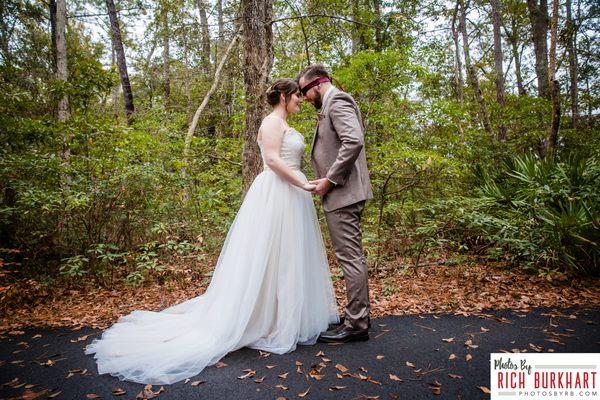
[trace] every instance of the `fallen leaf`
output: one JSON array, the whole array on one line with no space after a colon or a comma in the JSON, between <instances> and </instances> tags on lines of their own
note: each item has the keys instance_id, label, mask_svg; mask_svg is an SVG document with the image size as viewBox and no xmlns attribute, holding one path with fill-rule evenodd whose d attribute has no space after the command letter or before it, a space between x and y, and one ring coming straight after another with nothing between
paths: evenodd
<instances>
[{"instance_id":1,"label":"fallen leaf","mask_svg":"<svg viewBox=\"0 0 600 400\"><path fill-rule=\"evenodd\" d=\"M63 391L59 391L48 395L47 397L50 398L54 398L59 396L62 392Z\"/></svg>"},{"instance_id":2,"label":"fallen leaf","mask_svg":"<svg viewBox=\"0 0 600 400\"><path fill-rule=\"evenodd\" d=\"M274 386L283 390L288 390L288 387L285 386L281 384L277 384L279 385Z\"/></svg>"},{"instance_id":3,"label":"fallen leaf","mask_svg":"<svg viewBox=\"0 0 600 400\"><path fill-rule=\"evenodd\" d=\"M270 356L271 354L267 352L261 351L259 350L260 355L259 358L266 358Z\"/></svg>"},{"instance_id":4,"label":"fallen leaf","mask_svg":"<svg viewBox=\"0 0 600 400\"><path fill-rule=\"evenodd\" d=\"M86 394L86 399L95 399L100 398L100 396L96 394L92 394L94 393L90 394Z\"/></svg>"},{"instance_id":5,"label":"fallen leaf","mask_svg":"<svg viewBox=\"0 0 600 400\"><path fill-rule=\"evenodd\" d=\"M308 393L310 389L310 386L306 391L298 394L298 397L304 398Z\"/></svg>"},{"instance_id":6,"label":"fallen leaf","mask_svg":"<svg viewBox=\"0 0 600 400\"><path fill-rule=\"evenodd\" d=\"M389 378L394 381L403 382L403 380L397 376L393 374L389 374Z\"/></svg>"},{"instance_id":7,"label":"fallen leaf","mask_svg":"<svg viewBox=\"0 0 600 400\"><path fill-rule=\"evenodd\" d=\"M220 361L216 363L215 366L217 368L227 367L229 365L223 362Z\"/></svg>"},{"instance_id":8,"label":"fallen leaf","mask_svg":"<svg viewBox=\"0 0 600 400\"><path fill-rule=\"evenodd\" d=\"M459 375L453 374L448 374L449 377L456 379L462 379L463 377Z\"/></svg>"},{"instance_id":9,"label":"fallen leaf","mask_svg":"<svg viewBox=\"0 0 600 400\"><path fill-rule=\"evenodd\" d=\"M449 343L453 342L455 338L453 337L449 338L443 338L442 340L445 342Z\"/></svg>"},{"instance_id":10,"label":"fallen leaf","mask_svg":"<svg viewBox=\"0 0 600 400\"><path fill-rule=\"evenodd\" d=\"M483 392L487 394L491 394L491 392L489 388L482 386L478 386L479 389Z\"/></svg>"},{"instance_id":11,"label":"fallen leaf","mask_svg":"<svg viewBox=\"0 0 600 400\"><path fill-rule=\"evenodd\" d=\"M206 383L205 381L199 380L197 381L195 381L191 383L191 387L192 386L196 387L204 383Z\"/></svg>"},{"instance_id":12,"label":"fallen leaf","mask_svg":"<svg viewBox=\"0 0 600 400\"><path fill-rule=\"evenodd\" d=\"M152 399L158 396L160 393L164 391L164 387L161 386L157 392L154 392L151 384L147 384L142 391L139 392L136 397L138 399Z\"/></svg>"},{"instance_id":13,"label":"fallen leaf","mask_svg":"<svg viewBox=\"0 0 600 400\"><path fill-rule=\"evenodd\" d=\"M338 364L336 364L335 367L337 369L343 373L348 371L348 367L347 369L344 365Z\"/></svg>"},{"instance_id":14,"label":"fallen leaf","mask_svg":"<svg viewBox=\"0 0 600 400\"><path fill-rule=\"evenodd\" d=\"M323 351L319 351L315 356L317 357L321 357L325 356L325 353Z\"/></svg>"},{"instance_id":15,"label":"fallen leaf","mask_svg":"<svg viewBox=\"0 0 600 400\"><path fill-rule=\"evenodd\" d=\"M428 383L429 387L432 391L434 395L439 395L441 394L441 390L442 384L436 380L436 381Z\"/></svg>"},{"instance_id":16,"label":"fallen leaf","mask_svg":"<svg viewBox=\"0 0 600 400\"><path fill-rule=\"evenodd\" d=\"M377 360L381 360L385 358L385 356L383 355L377 355L376 358Z\"/></svg>"},{"instance_id":17,"label":"fallen leaf","mask_svg":"<svg viewBox=\"0 0 600 400\"><path fill-rule=\"evenodd\" d=\"M266 376L264 376L261 378L254 379L254 382L257 383L262 383L264 380Z\"/></svg>"},{"instance_id":18,"label":"fallen leaf","mask_svg":"<svg viewBox=\"0 0 600 400\"><path fill-rule=\"evenodd\" d=\"M347 388L347 386L333 386L328 389L331 391L337 391L342 390Z\"/></svg>"},{"instance_id":19,"label":"fallen leaf","mask_svg":"<svg viewBox=\"0 0 600 400\"><path fill-rule=\"evenodd\" d=\"M46 389L36 392L26 389L22 395L22 396L17 399L22 400L31 400L36 399L47 394L48 390L49 389Z\"/></svg>"},{"instance_id":20,"label":"fallen leaf","mask_svg":"<svg viewBox=\"0 0 600 400\"><path fill-rule=\"evenodd\" d=\"M406 361L406 366L413 368L415 368L415 365L410 362Z\"/></svg>"},{"instance_id":21,"label":"fallen leaf","mask_svg":"<svg viewBox=\"0 0 600 400\"><path fill-rule=\"evenodd\" d=\"M290 372L286 372L286 373L278 375L279 378L286 379L289 373Z\"/></svg>"},{"instance_id":22,"label":"fallen leaf","mask_svg":"<svg viewBox=\"0 0 600 400\"><path fill-rule=\"evenodd\" d=\"M74 340L70 340L70 342L74 343L87 340L87 338L91 335L87 335L79 337L78 338Z\"/></svg>"},{"instance_id":23,"label":"fallen leaf","mask_svg":"<svg viewBox=\"0 0 600 400\"><path fill-rule=\"evenodd\" d=\"M465 358L467 360L465 361L470 361L472 358L473 357L469 354L467 354Z\"/></svg>"},{"instance_id":24,"label":"fallen leaf","mask_svg":"<svg viewBox=\"0 0 600 400\"><path fill-rule=\"evenodd\" d=\"M530 348L535 351L538 352L542 352L543 350L543 348L534 344L530 343L529 344Z\"/></svg>"},{"instance_id":25,"label":"fallen leaf","mask_svg":"<svg viewBox=\"0 0 600 400\"><path fill-rule=\"evenodd\" d=\"M255 375L257 371L249 370L247 373L241 376L238 376L238 379L242 379L242 380Z\"/></svg>"},{"instance_id":26,"label":"fallen leaf","mask_svg":"<svg viewBox=\"0 0 600 400\"><path fill-rule=\"evenodd\" d=\"M450 354L449 358L447 359L452 360L453 360L457 358L455 354Z\"/></svg>"},{"instance_id":27,"label":"fallen leaf","mask_svg":"<svg viewBox=\"0 0 600 400\"><path fill-rule=\"evenodd\" d=\"M276 367L276 365L267 365L266 367L267 369L271 369Z\"/></svg>"},{"instance_id":28,"label":"fallen leaf","mask_svg":"<svg viewBox=\"0 0 600 400\"><path fill-rule=\"evenodd\" d=\"M126 394L126 391L124 389L120 388L113 388L111 393L116 396L118 396Z\"/></svg>"},{"instance_id":29,"label":"fallen leaf","mask_svg":"<svg viewBox=\"0 0 600 400\"><path fill-rule=\"evenodd\" d=\"M14 379L8 382L1 384L4 386L14 387L14 385L18 384L19 380L19 378L14 378Z\"/></svg>"}]
</instances>

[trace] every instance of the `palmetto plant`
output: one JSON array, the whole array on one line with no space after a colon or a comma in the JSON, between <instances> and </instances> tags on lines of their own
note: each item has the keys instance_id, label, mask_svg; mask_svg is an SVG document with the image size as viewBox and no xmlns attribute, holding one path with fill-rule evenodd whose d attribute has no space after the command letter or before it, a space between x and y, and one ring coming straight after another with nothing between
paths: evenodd
<instances>
[{"instance_id":1,"label":"palmetto plant","mask_svg":"<svg viewBox=\"0 0 600 400\"><path fill-rule=\"evenodd\" d=\"M481 182L478 191L481 197L486 199L486 212L496 217L501 216L516 229L487 232L488 238L507 246L507 251L519 254L524 247L530 250L520 254L537 265L541 266L565 269L571 272L598 274L598 268L600 232L599 227L599 212L600 166L596 157L587 158L574 153L560 161L542 160L533 155L515 156L509 158L497 169L476 168L477 179ZM507 237L503 234L508 231L517 237ZM514 246L516 241L527 246Z\"/></svg>"}]
</instances>

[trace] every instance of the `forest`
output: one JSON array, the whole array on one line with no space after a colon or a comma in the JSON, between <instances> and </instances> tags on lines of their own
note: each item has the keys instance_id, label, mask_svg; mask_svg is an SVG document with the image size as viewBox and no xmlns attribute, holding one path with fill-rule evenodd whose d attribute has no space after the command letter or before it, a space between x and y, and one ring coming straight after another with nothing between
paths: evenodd
<instances>
[{"instance_id":1,"label":"forest","mask_svg":"<svg viewBox=\"0 0 600 400\"><path fill-rule=\"evenodd\" d=\"M292 77L311 63L323 63L360 106L366 126L366 151L375 198L367 203L363 220L363 241L371 274L382 277L381 298L399 292L398 284L384 277L399 273L405 275L434 264L462 268L466 265L497 266L554 283L598 276L600 249L600 86L599 5L590 0L458 0L454 1L338 0L3 0L0 4L0 298L4 308L66 287L74 293L98 288L145 287L172 281L185 284L191 280L205 284L246 190L263 167L255 136L263 116L270 111L264 98L267 87L278 77ZM317 114L307 102L289 122L311 143ZM308 145L302 170L313 177ZM320 200L314 197L326 233Z\"/></svg>"}]
</instances>

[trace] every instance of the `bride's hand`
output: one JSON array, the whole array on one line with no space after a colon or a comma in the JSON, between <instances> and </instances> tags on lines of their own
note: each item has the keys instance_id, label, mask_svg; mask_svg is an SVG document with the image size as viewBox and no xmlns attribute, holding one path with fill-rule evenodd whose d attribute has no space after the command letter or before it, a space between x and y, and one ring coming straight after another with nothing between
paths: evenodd
<instances>
[{"instance_id":1,"label":"bride's hand","mask_svg":"<svg viewBox=\"0 0 600 400\"><path fill-rule=\"evenodd\" d=\"M302 185L302 189L309 192L313 192L316 187L316 185L315 185L307 182Z\"/></svg>"}]
</instances>

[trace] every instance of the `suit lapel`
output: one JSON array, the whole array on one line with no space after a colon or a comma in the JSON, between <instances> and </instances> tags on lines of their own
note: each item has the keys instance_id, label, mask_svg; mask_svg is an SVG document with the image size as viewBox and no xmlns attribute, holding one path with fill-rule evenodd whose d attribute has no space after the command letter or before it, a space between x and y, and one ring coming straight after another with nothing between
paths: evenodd
<instances>
[{"instance_id":1,"label":"suit lapel","mask_svg":"<svg viewBox=\"0 0 600 400\"><path fill-rule=\"evenodd\" d=\"M319 113L317 113L317 122L316 124L312 142L311 147L311 156L312 156L317 138L319 134L319 126L323 118L319 118ZM338 89L334 86L332 91L329 95L327 99L327 103L322 105L322 109L321 107L323 117L329 110L329 104L331 103L331 99L339 89Z\"/></svg>"}]
</instances>

